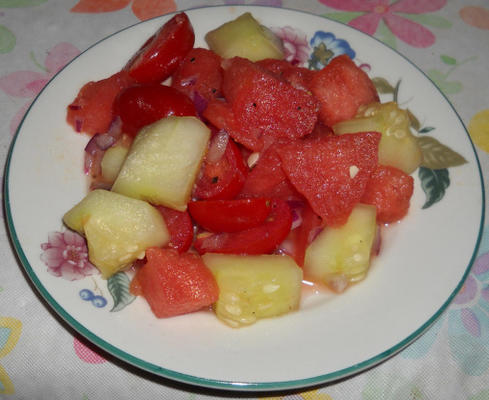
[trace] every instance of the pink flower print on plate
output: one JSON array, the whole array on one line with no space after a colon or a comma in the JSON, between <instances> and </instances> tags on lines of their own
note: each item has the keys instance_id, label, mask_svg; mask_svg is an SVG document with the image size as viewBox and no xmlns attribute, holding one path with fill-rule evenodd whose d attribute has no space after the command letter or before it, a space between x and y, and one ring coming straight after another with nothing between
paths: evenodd
<instances>
[{"instance_id":1,"label":"pink flower print on plate","mask_svg":"<svg viewBox=\"0 0 489 400\"><path fill-rule=\"evenodd\" d=\"M285 50L285 59L289 62L295 65L299 65L304 64L307 60L309 56L309 46L306 34L300 31L289 26L278 28L273 28L272 30L283 42Z\"/></svg>"},{"instance_id":2,"label":"pink flower print on plate","mask_svg":"<svg viewBox=\"0 0 489 400\"><path fill-rule=\"evenodd\" d=\"M67 230L63 232L51 232L48 236L48 242L40 245L43 252L40 259L48 266L48 272L55 276L60 277L71 281L81 279L86 276L95 274L98 272L97 268L90 263L88 259L88 249L84 238L80 235L72 231Z\"/></svg>"}]
</instances>

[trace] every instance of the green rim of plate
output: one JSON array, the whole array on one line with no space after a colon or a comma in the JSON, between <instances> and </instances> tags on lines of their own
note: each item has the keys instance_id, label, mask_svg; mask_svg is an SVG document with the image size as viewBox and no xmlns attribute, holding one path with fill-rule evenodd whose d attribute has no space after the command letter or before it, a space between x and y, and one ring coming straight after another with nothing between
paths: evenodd
<instances>
[{"instance_id":1,"label":"green rim of plate","mask_svg":"<svg viewBox=\"0 0 489 400\"><path fill-rule=\"evenodd\" d=\"M396 345L377 355L352 366L333 372L304 379L270 382L240 382L203 378L173 371L145 361L115 347L92 332L74 318L53 298L40 281L29 262L19 242L11 212L10 203L9 185L10 167L15 145L25 119L45 89L63 70L92 48L105 40L137 25L147 22L142 21L122 29L98 41L77 56L61 69L44 87L36 97L25 114L17 129L8 152L5 169L3 193L7 226L13 246L22 265L35 287L49 305L66 322L76 331L101 349L122 360L137 367L160 376L183 383L206 388L237 391L261 391L298 389L333 381L359 373L384 361L402 350L415 340L435 322L445 310L462 287L477 256L478 248L482 238L485 216L485 192L482 172L478 156L474 145L461 118L445 95L423 71L412 62L396 50L391 48L379 40L343 23L309 12L280 7L277 9L309 15L314 18L326 19L331 23L345 26L364 35L368 39L377 41L389 50L397 54L419 71L432 84L445 100L459 120L472 147L480 179L481 197L481 216L478 235L471 258L459 283L452 293L439 309L421 326ZM216 5L177 11L166 15L171 16L178 12L217 8L229 8L230 6ZM251 6L243 5L232 5L236 7L245 9L256 8L265 8L269 9L274 7L255 5Z\"/></svg>"}]
</instances>

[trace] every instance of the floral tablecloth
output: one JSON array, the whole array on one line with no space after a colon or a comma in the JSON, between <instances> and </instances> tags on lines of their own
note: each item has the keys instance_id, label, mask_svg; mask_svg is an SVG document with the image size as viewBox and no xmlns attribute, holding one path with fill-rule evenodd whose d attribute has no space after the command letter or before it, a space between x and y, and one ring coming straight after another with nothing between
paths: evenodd
<instances>
[{"instance_id":1,"label":"floral tablecloth","mask_svg":"<svg viewBox=\"0 0 489 400\"><path fill-rule=\"evenodd\" d=\"M175 399L226 398L240 397L240 393L227 393L188 387L144 373L108 356L85 341L60 320L41 299L24 274L9 243L7 229L0 231L0 398L11 399ZM362 30L396 49L420 67L435 83L452 103L464 122L476 146L484 174L489 172L489 1L485 0L257 0L244 3L298 9L333 19ZM489 400L489 227L486 220L485 230L475 263L462 291L443 315L422 337L396 356L365 372L339 382L292 393L251 393L247 398L302 399L311 400L372 399L440 399ZM138 0L0 0L0 96L1 114L0 156L4 162L17 126L28 107L46 83L71 59L102 38L123 28L161 14L200 6L243 3L238 1Z\"/></svg>"}]
</instances>

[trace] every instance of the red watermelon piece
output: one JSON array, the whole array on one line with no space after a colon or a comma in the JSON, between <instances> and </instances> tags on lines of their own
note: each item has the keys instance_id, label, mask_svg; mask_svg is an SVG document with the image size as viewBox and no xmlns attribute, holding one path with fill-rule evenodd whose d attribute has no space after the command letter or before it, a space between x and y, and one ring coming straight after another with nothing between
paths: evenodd
<instances>
[{"instance_id":1,"label":"red watermelon piece","mask_svg":"<svg viewBox=\"0 0 489 400\"><path fill-rule=\"evenodd\" d=\"M315 74L310 83L310 88L315 97L320 101L319 119L327 125L332 126L341 121L353 118L356 114L359 107L364 104L379 101L379 96L373 83L365 72L361 69L346 55L341 55L331 60L324 68Z\"/></svg>"},{"instance_id":2,"label":"red watermelon piece","mask_svg":"<svg viewBox=\"0 0 489 400\"><path fill-rule=\"evenodd\" d=\"M258 61L257 64L285 80L295 87L304 90L309 90L313 78L317 71L294 65L285 60L271 59L266 59Z\"/></svg>"},{"instance_id":3,"label":"red watermelon piece","mask_svg":"<svg viewBox=\"0 0 489 400\"><path fill-rule=\"evenodd\" d=\"M282 137L297 138L306 135L311 132L317 121L318 102L310 93L294 87L289 83L255 63L243 58L236 57L226 61L224 66L223 93L229 107L227 111L232 113L224 118L227 132L238 142L253 151L260 151L276 138ZM214 124L216 119L215 107L210 105L210 110L205 110L203 115Z\"/></svg>"},{"instance_id":4,"label":"red watermelon piece","mask_svg":"<svg viewBox=\"0 0 489 400\"><path fill-rule=\"evenodd\" d=\"M323 219L326 225L333 226L339 226L345 223L353 208L361 199L370 176L377 166L378 160L378 145L382 134L375 132L360 133L339 135L323 135L295 141L281 146L278 153L282 161L282 167L291 182L295 187L308 201L313 210Z\"/></svg>"},{"instance_id":5,"label":"red watermelon piece","mask_svg":"<svg viewBox=\"0 0 489 400\"><path fill-rule=\"evenodd\" d=\"M223 70L221 66L221 57L213 51L203 48L193 48L186 56L173 75L171 86L181 91L187 95L197 103L200 99L206 102L221 96L221 88L223 76Z\"/></svg>"},{"instance_id":6,"label":"red watermelon piece","mask_svg":"<svg viewBox=\"0 0 489 400\"><path fill-rule=\"evenodd\" d=\"M92 135L99 133L104 133L108 131L114 117L113 104L116 97L122 90L134 84L134 80L129 75L128 71L121 71L113 75L108 78L97 81L91 81L87 83L82 87L74 100L67 108L67 121L73 128L77 132Z\"/></svg>"},{"instance_id":7,"label":"red watermelon piece","mask_svg":"<svg viewBox=\"0 0 489 400\"><path fill-rule=\"evenodd\" d=\"M394 167L379 165L372 174L367 184L366 189L361 200L364 203L376 206L377 210L377 221L380 223L389 223L396 222L403 218L408 212L414 188L414 181L413 177Z\"/></svg>"},{"instance_id":8,"label":"red watermelon piece","mask_svg":"<svg viewBox=\"0 0 489 400\"><path fill-rule=\"evenodd\" d=\"M164 318L197 311L214 303L218 299L219 291L215 278L198 255L191 253L178 253L175 249L148 248L146 252L147 263L138 271L136 276L143 296L147 301L156 317Z\"/></svg>"}]
</instances>

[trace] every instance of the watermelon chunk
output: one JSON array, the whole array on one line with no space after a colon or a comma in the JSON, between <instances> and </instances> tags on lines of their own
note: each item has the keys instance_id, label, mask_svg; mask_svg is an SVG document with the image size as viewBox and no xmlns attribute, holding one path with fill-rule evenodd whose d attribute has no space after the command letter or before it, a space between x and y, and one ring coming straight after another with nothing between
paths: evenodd
<instances>
[{"instance_id":1,"label":"watermelon chunk","mask_svg":"<svg viewBox=\"0 0 489 400\"><path fill-rule=\"evenodd\" d=\"M282 137L299 138L311 132L317 121L318 102L310 93L294 87L289 83L255 63L243 58L236 57L226 61L222 90L229 107L224 110L222 106L218 109L227 113L224 118L219 119L225 122L223 126L236 141L253 151L259 151L266 147L276 138ZM216 111L216 106L209 110L205 110L203 115L214 125L219 115Z\"/></svg>"},{"instance_id":2,"label":"watermelon chunk","mask_svg":"<svg viewBox=\"0 0 489 400\"><path fill-rule=\"evenodd\" d=\"M310 90L310 84L317 71L291 64L288 61L275 59L265 59L257 62L257 64L285 80L295 87L304 90Z\"/></svg>"},{"instance_id":3,"label":"watermelon chunk","mask_svg":"<svg viewBox=\"0 0 489 400\"><path fill-rule=\"evenodd\" d=\"M108 78L97 81L91 81L87 83L82 87L74 100L67 108L67 121L73 128L77 132L91 135L107 132L114 118L113 103L118 94L124 89L134 84L134 81L129 75L127 71L121 71L113 75Z\"/></svg>"},{"instance_id":4,"label":"watermelon chunk","mask_svg":"<svg viewBox=\"0 0 489 400\"><path fill-rule=\"evenodd\" d=\"M324 221L327 226L339 226L345 223L355 204L359 202L362 197L371 174L377 168L378 152L378 146L381 134L377 132L367 132L365 133L347 134L339 136L333 135L323 135L295 141L280 146L278 153L282 162L282 167L291 182L295 187L308 201L312 208Z\"/></svg>"},{"instance_id":5,"label":"watermelon chunk","mask_svg":"<svg viewBox=\"0 0 489 400\"><path fill-rule=\"evenodd\" d=\"M414 188L414 178L395 167L379 165L372 174L367 184L366 189L361 201L366 204L370 204L376 206L377 210L377 222L382 223L390 223L399 221L407 214Z\"/></svg>"},{"instance_id":6,"label":"watermelon chunk","mask_svg":"<svg viewBox=\"0 0 489 400\"><path fill-rule=\"evenodd\" d=\"M221 88L223 76L223 70L221 66L221 57L214 52L204 48L193 48L186 56L173 75L171 86L181 91L187 95L197 103L199 100L207 102L221 96Z\"/></svg>"},{"instance_id":7,"label":"watermelon chunk","mask_svg":"<svg viewBox=\"0 0 489 400\"><path fill-rule=\"evenodd\" d=\"M147 263L137 272L136 280L144 297L147 301L156 317L164 318L197 311L214 303L218 299L219 291L214 277L198 255L191 253L179 253L173 249L165 249L153 247L146 250Z\"/></svg>"},{"instance_id":8,"label":"watermelon chunk","mask_svg":"<svg viewBox=\"0 0 489 400\"><path fill-rule=\"evenodd\" d=\"M310 84L310 88L315 97L320 101L319 119L328 126L332 126L338 122L353 118L361 105L379 101L379 96L373 83L365 72L361 69L346 55L340 55L334 59L321 70L314 75Z\"/></svg>"}]
</instances>

